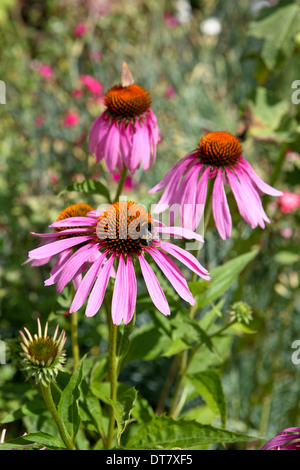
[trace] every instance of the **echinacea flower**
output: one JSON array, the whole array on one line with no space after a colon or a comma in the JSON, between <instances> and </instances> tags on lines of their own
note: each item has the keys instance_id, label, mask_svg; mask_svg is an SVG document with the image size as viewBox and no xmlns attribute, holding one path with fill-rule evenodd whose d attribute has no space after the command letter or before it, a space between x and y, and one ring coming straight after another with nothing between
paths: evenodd
<instances>
[{"instance_id":1,"label":"echinacea flower","mask_svg":"<svg viewBox=\"0 0 300 470\"><path fill-rule=\"evenodd\" d=\"M38 267L46 264L50 261L57 256L54 266L51 271L51 275L54 275L61 267L72 255L74 248L70 246L61 251L58 255L56 254L48 256L48 255L43 258L33 259L29 257L24 264L29 263L33 266ZM69 227L63 226L64 236L60 233L62 229L58 225L53 233L44 234L40 234L33 232L30 234L44 238L43 239L42 246L49 243L67 238L68 237L69 239L78 235L76 227L72 226ZM78 204L73 204L64 209L58 216L57 221L62 221L71 218L84 216L89 212L93 210L93 207L85 203L76 203ZM81 266L81 267L73 278L73 284L76 291L82 278L82 274L87 266L86 264ZM97 257L94 255L86 261L92 263Z\"/></svg>"},{"instance_id":2,"label":"echinacea flower","mask_svg":"<svg viewBox=\"0 0 300 470\"><path fill-rule=\"evenodd\" d=\"M300 206L300 195L297 194L292 192L286 191L284 191L282 195L279 197L278 202L279 208L282 213L292 213L296 211Z\"/></svg>"},{"instance_id":3,"label":"echinacea flower","mask_svg":"<svg viewBox=\"0 0 300 470\"><path fill-rule=\"evenodd\" d=\"M79 116L76 112L70 111L68 111L64 117L62 123L64 127L73 127L78 125L79 121Z\"/></svg>"},{"instance_id":4,"label":"echinacea flower","mask_svg":"<svg viewBox=\"0 0 300 470\"><path fill-rule=\"evenodd\" d=\"M113 323L118 325L123 321L125 325L131 320L135 309L137 294L137 283L134 267L138 262L149 293L152 300L157 309L165 315L170 315L170 309L164 293L154 272L145 256L149 256L158 266L177 292L184 300L193 305L194 300L184 277L175 263L168 255L171 255L204 279L209 280L209 275L194 256L184 249L169 242L158 238L158 233L203 241L201 236L180 227L168 227L152 219L147 210L142 205L122 200L109 206L103 211L91 211L84 217L76 217L53 223L50 227L67 228L59 233L65 237L33 250L29 254L29 258L38 260L49 256L53 256L71 248L77 247L76 252L63 263L57 271L46 281L47 285L57 283L57 290L61 291L90 257L96 253L99 255L98 259L93 263L80 283L70 308L70 313L79 310L88 297L85 315L91 317L97 313L103 301L113 264L117 264L117 268L112 299L112 317ZM72 239L68 227L76 227Z\"/></svg>"},{"instance_id":5,"label":"echinacea flower","mask_svg":"<svg viewBox=\"0 0 300 470\"><path fill-rule=\"evenodd\" d=\"M63 370L63 364L65 361L65 350L63 349L66 341L65 331L63 329L59 337L57 337L59 328L58 325L53 336L48 336L48 324L47 322L43 333L40 321L38 318L38 333L32 336L28 329L24 327L25 335L21 330L20 333L22 340L21 345L23 352L21 353L22 357L21 368L26 374L28 379L33 377L36 383L46 386L52 381L55 381L57 375L60 370Z\"/></svg>"},{"instance_id":6,"label":"echinacea flower","mask_svg":"<svg viewBox=\"0 0 300 470\"><path fill-rule=\"evenodd\" d=\"M216 227L222 239L231 237L232 221L224 186L230 187L236 200L239 211L244 220L254 229L258 224L261 228L265 228L265 222L271 223L264 210L259 196L263 193L279 197L282 193L265 183L254 171L250 164L242 157L242 147L239 139L227 132L210 132L201 139L197 149L188 154L177 163L167 174L161 182L151 189L150 194L166 188L154 212L158 214L174 204L181 205L181 225L195 230L203 214L203 210L206 200L209 180L214 180L212 196L212 209ZM184 217L184 213L188 214L188 217ZM189 207L187 212L184 206Z\"/></svg>"},{"instance_id":7,"label":"echinacea flower","mask_svg":"<svg viewBox=\"0 0 300 470\"><path fill-rule=\"evenodd\" d=\"M300 428L295 427L291 427L283 430L265 444L260 450L300 450Z\"/></svg>"},{"instance_id":8,"label":"echinacea flower","mask_svg":"<svg viewBox=\"0 0 300 470\"><path fill-rule=\"evenodd\" d=\"M106 165L109 172L111 172L115 169L122 171L124 165L132 174L139 168L141 162L145 171L154 164L156 157L156 146L160 140L160 136L156 116L150 108L151 104L151 98L147 91L140 86L133 83L133 79L130 71L127 65L123 62L121 78L121 84L114 86L108 90L104 98L104 102L106 109L101 116L97 118L92 127L90 135L89 146L90 153L95 155L98 162L105 158Z\"/></svg>"}]
</instances>

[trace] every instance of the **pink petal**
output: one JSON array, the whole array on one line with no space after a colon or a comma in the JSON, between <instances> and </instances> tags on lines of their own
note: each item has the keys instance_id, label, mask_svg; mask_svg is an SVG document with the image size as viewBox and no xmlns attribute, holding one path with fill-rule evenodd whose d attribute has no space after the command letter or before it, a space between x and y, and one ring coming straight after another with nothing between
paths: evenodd
<instances>
[{"instance_id":1,"label":"pink petal","mask_svg":"<svg viewBox=\"0 0 300 470\"><path fill-rule=\"evenodd\" d=\"M99 249L97 245L85 250L81 253L75 253L65 266L57 283L57 292L60 293L76 274L82 265L82 264L86 262L93 252Z\"/></svg>"},{"instance_id":2,"label":"pink petal","mask_svg":"<svg viewBox=\"0 0 300 470\"><path fill-rule=\"evenodd\" d=\"M216 226L219 233L222 239L230 238L232 227L232 223L231 216L226 196L222 178L222 170L221 167L218 171L216 179L214 185L212 199L212 206L213 214Z\"/></svg>"},{"instance_id":3,"label":"pink petal","mask_svg":"<svg viewBox=\"0 0 300 470\"><path fill-rule=\"evenodd\" d=\"M66 219L52 223L49 227L61 227L68 226L66 227L79 226L93 226L97 224L97 221L93 218L85 216L86 217L70 217Z\"/></svg>"},{"instance_id":4,"label":"pink petal","mask_svg":"<svg viewBox=\"0 0 300 470\"><path fill-rule=\"evenodd\" d=\"M186 281L184 277L181 273L178 268L175 264L167 255L156 249L150 249L146 251L149 253L160 268L178 294L185 300L193 306L195 302L194 299L189 289Z\"/></svg>"},{"instance_id":5,"label":"pink petal","mask_svg":"<svg viewBox=\"0 0 300 470\"><path fill-rule=\"evenodd\" d=\"M62 251L71 247L90 240L94 237L91 236L80 236L71 238L59 240L37 248L29 252L29 258L40 259L46 258L48 256L54 256Z\"/></svg>"},{"instance_id":6,"label":"pink petal","mask_svg":"<svg viewBox=\"0 0 300 470\"><path fill-rule=\"evenodd\" d=\"M157 245L157 247L162 249L167 252L173 256L185 265L194 272L206 280L210 280L209 274L207 270L202 266L194 256L187 251L178 246L171 243L160 240Z\"/></svg>"},{"instance_id":7,"label":"pink petal","mask_svg":"<svg viewBox=\"0 0 300 470\"><path fill-rule=\"evenodd\" d=\"M157 309L167 316L170 315L170 311L168 303L160 285L154 272L148 263L141 254L138 256L143 276L150 296L153 302Z\"/></svg>"},{"instance_id":8,"label":"pink petal","mask_svg":"<svg viewBox=\"0 0 300 470\"><path fill-rule=\"evenodd\" d=\"M119 258L119 264L116 276L113 294L111 311L113 323L117 325L121 323L122 319L127 318L128 314L128 306L129 284L128 275L125 262L122 254Z\"/></svg>"},{"instance_id":9,"label":"pink petal","mask_svg":"<svg viewBox=\"0 0 300 470\"><path fill-rule=\"evenodd\" d=\"M207 193L208 183L209 178L210 168L206 168L203 172L198 182L197 189L196 205L195 218L195 228L197 227L203 215L204 211Z\"/></svg>"},{"instance_id":10,"label":"pink petal","mask_svg":"<svg viewBox=\"0 0 300 470\"><path fill-rule=\"evenodd\" d=\"M89 297L87 307L85 312L87 317L90 317L96 314L100 308L102 304L109 279L110 275L110 271L114 260L115 255L112 255L107 261L104 265L97 279Z\"/></svg>"},{"instance_id":11,"label":"pink petal","mask_svg":"<svg viewBox=\"0 0 300 470\"><path fill-rule=\"evenodd\" d=\"M113 171L117 165L120 153L120 133L117 125L113 121L108 133L105 146L105 161L109 172Z\"/></svg>"},{"instance_id":12,"label":"pink petal","mask_svg":"<svg viewBox=\"0 0 300 470\"><path fill-rule=\"evenodd\" d=\"M273 196L281 196L283 193L272 187L259 178L259 177L255 172L248 161L247 161L242 157L240 157L239 166L241 166L247 173L260 191L262 193L264 193Z\"/></svg>"},{"instance_id":13,"label":"pink petal","mask_svg":"<svg viewBox=\"0 0 300 470\"><path fill-rule=\"evenodd\" d=\"M127 269L128 285L129 289L128 298L128 307L127 316L125 319L123 316L123 320L125 324L128 324L131 320L133 316L135 310L137 295L137 284L136 277L131 257L127 256Z\"/></svg>"},{"instance_id":14,"label":"pink petal","mask_svg":"<svg viewBox=\"0 0 300 470\"><path fill-rule=\"evenodd\" d=\"M89 293L101 267L106 257L106 253L103 253L97 261L95 261L86 274L80 284L72 302L71 306L69 310L71 314L72 313L78 311L81 307L85 301Z\"/></svg>"}]
</instances>

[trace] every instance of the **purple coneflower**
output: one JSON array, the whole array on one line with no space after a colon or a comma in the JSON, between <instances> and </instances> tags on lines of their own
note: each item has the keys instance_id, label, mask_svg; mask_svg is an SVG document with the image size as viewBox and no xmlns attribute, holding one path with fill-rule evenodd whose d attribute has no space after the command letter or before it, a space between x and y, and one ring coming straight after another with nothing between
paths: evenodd
<instances>
[{"instance_id":1,"label":"purple coneflower","mask_svg":"<svg viewBox=\"0 0 300 470\"><path fill-rule=\"evenodd\" d=\"M266 443L260 450L300 450L300 428L295 427L291 427L285 429L280 432L273 438Z\"/></svg>"},{"instance_id":2,"label":"purple coneflower","mask_svg":"<svg viewBox=\"0 0 300 470\"><path fill-rule=\"evenodd\" d=\"M258 224L261 228L265 228L265 222L271 223L264 210L259 196L263 193L279 197L282 193L262 181L242 155L242 147L239 139L226 132L210 132L201 139L197 149L188 154L175 165L167 174L163 180L150 190L151 194L166 188L156 208L155 213L160 213L173 204L180 204L182 211L185 205L190 208L185 221L183 213L181 217L181 225L195 230L203 214L203 209L206 201L208 184L210 179L214 180L212 196L212 210L217 229L222 239L231 237L232 221L224 186L229 186L233 192L240 214L249 225L254 229Z\"/></svg>"},{"instance_id":3,"label":"purple coneflower","mask_svg":"<svg viewBox=\"0 0 300 470\"><path fill-rule=\"evenodd\" d=\"M57 290L61 291L80 269L88 259L98 253L98 258L91 266L82 280L77 290L70 308L70 313L78 311L87 299L86 314L89 318L97 313L103 301L114 260L117 264L117 268L112 301L112 317L113 323L118 325L123 321L125 325L131 320L135 309L137 293L137 284L134 266L138 262L150 296L156 308L165 315L170 315L170 308L157 278L145 255L149 256L158 266L177 292L184 300L193 305L194 300L184 277L175 263L168 255L172 256L181 262L198 275L205 279L210 280L207 270L203 268L196 258L184 249L169 242L158 238L158 233L203 241L201 236L181 227L167 227L151 218L148 212L144 207L133 202L121 201L111 205L104 211L92 211L84 217L76 217L54 223L49 227L76 227L75 233L70 235L70 229L59 232L59 237L53 239L47 245L41 246L29 252L29 258L37 260L56 255L76 246L76 252L61 264L60 268L46 281L46 285L57 283Z\"/></svg>"},{"instance_id":4,"label":"purple coneflower","mask_svg":"<svg viewBox=\"0 0 300 470\"><path fill-rule=\"evenodd\" d=\"M156 146L160 140L160 136L156 116L150 108L151 104L151 98L147 91L138 85L133 83L133 79L127 64L123 62L121 78L121 84L114 86L106 93L104 101L106 109L101 116L97 118L92 127L90 135L89 146L90 153L95 155L99 163L104 157L108 171L111 172L116 168L120 171L125 167L133 174L139 167L141 162L145 171L154 164L156 156Z\"/></svg>"}]
</instances>

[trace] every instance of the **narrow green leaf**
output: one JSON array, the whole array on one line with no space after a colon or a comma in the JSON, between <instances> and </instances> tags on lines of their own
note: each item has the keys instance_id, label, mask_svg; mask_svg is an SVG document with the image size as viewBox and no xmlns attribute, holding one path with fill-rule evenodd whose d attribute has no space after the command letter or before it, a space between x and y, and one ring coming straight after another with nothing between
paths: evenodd
<instances>
[{"instance_id":1,"label":"narrow green leaf","mask_svg":"<svg viewBox=\"0 0 300 470\"><path fill-rule=\"evenodd\" d=\"M68 384L62 393L59 403L58 407L58 411L62 421L65 427L66 431L71 439L74 439L77 433L80 421L78 405L78 401L80 396L80 386L82 379L82 369L85 356L84 356L79 363L73 375L72 375Z\"/></svg>"},{"instance_id":2,"label":"narrow green leaf","mask_svg":"<svg viewBox=\"0 0 300 470\"><path fill-rule=\"evenodd\" d=\"M3 444L0 445L0 450L6 450L19 449L19 450L30 447L37 448L43 447L45 446L50 449L64 449L65 447L63 443L55 437L49 434L42 432L33 432L18 438L9 440Z\"/></svg>"},{"instance_id":3,"label":"narrow green leaf","mask_svg":"<svg viewBox=\"0 0 300 470\"><path fill-rule=\"evenodd\" d=\"M159 449L185 449L205 444L228 443L253 439L253 437L222 429L217 428L209 425L203 425L194 421L187 420L183 418L176 420L167 416L155 417L155 418L143 426L139 426L137 434L132 436L126 444L126 449L152 450Z\"/></svg>"},{"instance_id":4,"label":"narrow green leaf","mask_svg":"<svg viewBox=\"0 0 300 470\"><path fill-rule=\"evenodd\" d=\"M85 193L88 194L95 194L99 195L104 196L109 203L111 203L110 195L109 191L105 185L98 181L92 180L86 180L82 182L76 182L72 184L67 186L64 190L60 192L59 196L66 192L72 192L72 191Z\"/></svg>"},{"instance_id":5,"label":"narrow green leaf","mask_svg":"<svg viewBox=\"0 0 300 470\"><path fill-rule=\"evenodd\" d=\"M211 270L211 280L207 288L203 291L202 281L199 281L199 294L196 299L197 304L197 308L205 306L213 302L226 292L231 285L238 277L247 264L253 260L258 253L259 249L257 249L245 254L239 256L218 267ZM195 287L193 284L193 288L195 292Z\"/></svg>"}]
</instances>

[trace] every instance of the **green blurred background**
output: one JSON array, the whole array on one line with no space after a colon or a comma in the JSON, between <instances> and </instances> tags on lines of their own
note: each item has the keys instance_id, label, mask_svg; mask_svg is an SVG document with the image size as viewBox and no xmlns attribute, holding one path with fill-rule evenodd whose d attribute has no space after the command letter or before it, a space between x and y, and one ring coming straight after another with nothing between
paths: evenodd
<instances>
[{"instance_id":1,"label":"green blurred background","mask_svg":"<svg viewBox=\"0 0 300 470\"><path fill-rule=\"evenodd\" d=\"M6 84L6 104L0 104L0 200L1 208L0 231L1 256L0 277L0 339L7 341L16 337L23 326L35 328L37 318L54 320L69 330L67 312L70 300L68 291L57 297L54 287L44 287L43 283L49 273L49 266L38 268L23 265L29 250L37 246L37 241L29 232L43 232L65 207L74 202L88 202L95 206L103 202L100 197L62 192L70 183L90 178L99 179L115 192L116 183L88 152L88 134L94 120L104 109L101 97L97 97L81 84L80 75L91 75L103 85L103 92L119 81L122 59L127 62L137 82L151 93L153 110L157 116L162 137L153 171L138 171L133 178L131 196L143 203L156 202L156 196L148 196L148 191L178 159L194 148L207 130L225 130L239 136L243 142L244 155L263 179L282 190L299 193L300 159L299 105L291 103L292 82L300 78L300 24L299 3L289 1L276 2L197 0L132 0L73 0L0 0L0 79ZM263 203L272 222L265 230L252 230L242 221L231 196L234 227L232 238L224 242L219 239L212 224L206 236L208 248L201 251L201 262L210 269L225 260L247 251L255 244L261 246L260 254L227 294L225 307L235 300L247 300L253 309L256 334L236 337L226 352L222 366L222 377L228 409L228 428L270 437L284 427L299 426L300 366L292 363L292 341L300 339L299 252L299 210L283 214L274 198L263 197ZM123 379L137 384L149 402L155 404L170 360L161 356L153 361L136 362L123 372ZM0 418L20 405L24 384L9 357L6 366L0 364ZM87 320L81 311L79 332L81 348L95 354L103 347L104 315ZM76 113L80 119L77 125L66 127L63 120L68 112ZM74 33L74 28L83 22L87 29L81 37Z\"/></svg>"}]
</instances>

